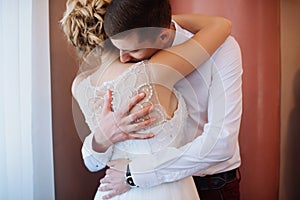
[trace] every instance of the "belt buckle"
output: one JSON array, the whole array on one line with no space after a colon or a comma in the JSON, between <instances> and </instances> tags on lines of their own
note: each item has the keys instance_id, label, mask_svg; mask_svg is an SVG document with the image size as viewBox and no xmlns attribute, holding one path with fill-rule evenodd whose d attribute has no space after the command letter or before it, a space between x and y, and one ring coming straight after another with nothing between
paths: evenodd
<instances>
[{"instance_id":1,"label":"belt buckle","mask_svg":"<svg viewBox=\"0 0 300 200\"><path fill-rule=\"evenodd\" d=\"M219 189L226 185L227 181L224 179L220 177L210 177L208 181L209 181L209 185L211 189Z\"/></svg>"}]
</instances>

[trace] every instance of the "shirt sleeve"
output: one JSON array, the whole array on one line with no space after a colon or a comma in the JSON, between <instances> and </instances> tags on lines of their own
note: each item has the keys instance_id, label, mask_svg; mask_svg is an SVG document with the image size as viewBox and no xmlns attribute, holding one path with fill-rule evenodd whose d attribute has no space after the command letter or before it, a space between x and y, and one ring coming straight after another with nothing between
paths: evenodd
<instances>
[{"instance_id":1,"label":"shirt sleeve","mask_svg":"<svg viewBox=\"0 0 300 200\"><path fill-rule=\"evenodd\" d=\"M94 151L92 147L93 133L91 133L85 138L81 151L85 166L87 167L89 171L94 172L98 171L104 168L111 158L113 153L113 146L111 146L105 151L107 152L99 153L95 151Z\"/></svg>"},{"instance_id":2,"label":"shirt sleeve","mask_svg":"<svg viewBox=\"0 0 300 200\"><path fill-rule=\"evenodd\" d=\"M147 155L133 160L130 164L131 173L135 184L142 188L151 187L162 183L175 181L194 174L203 175L218 173L225 170L236 162L238 166L240 163L238 140L238 136L240 125L242 110L242 68L241 53L238 45L233 38L227 39L226 45L222 45L214 55L210 58L212 63L212 80L209 88L208 111L208 118L207 122L204 126L202 134L189 143L179 148L169 147L151 155Z\"/></svg>"}]
</instances>

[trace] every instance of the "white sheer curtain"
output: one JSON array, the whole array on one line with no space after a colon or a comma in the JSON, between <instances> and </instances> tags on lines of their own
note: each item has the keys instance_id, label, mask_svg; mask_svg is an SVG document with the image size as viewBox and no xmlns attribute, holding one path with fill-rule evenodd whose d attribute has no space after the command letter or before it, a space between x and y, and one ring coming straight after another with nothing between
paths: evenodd
<instances>
[{"instance_id":1,"label":"white sheer curtain","mask_svg":"<svg viewBox=\"0 0 300 200\"><path fill-rule=\"evenodd\" d=\"M50 199L54 199L53 157L52 148L51 113L50 78L49 39L49 29L48 0L0 0L0 113L0 199L11 200Z\"/></svg>"}]
</instances>

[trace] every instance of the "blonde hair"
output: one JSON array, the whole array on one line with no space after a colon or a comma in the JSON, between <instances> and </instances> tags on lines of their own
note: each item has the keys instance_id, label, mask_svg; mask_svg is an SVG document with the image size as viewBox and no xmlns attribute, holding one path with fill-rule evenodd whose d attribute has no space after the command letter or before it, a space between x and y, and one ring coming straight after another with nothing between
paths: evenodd
<instances>
[{"instance_id":1,"label":"blonde hair","mask_svg":"<svg viewBox=\"0 0 300 200\"><path fill-rule=\"evenodd\" d=\"M66 4L66 10L63 17L60 22L64 32L67 37L69 42L77 49L80 55L84 57L88 55L93 49L105 41L108 37L104 31L104 16L106 12L107 8L111 1L112 0L68 0Z\"/></svg>"}]
</instances>

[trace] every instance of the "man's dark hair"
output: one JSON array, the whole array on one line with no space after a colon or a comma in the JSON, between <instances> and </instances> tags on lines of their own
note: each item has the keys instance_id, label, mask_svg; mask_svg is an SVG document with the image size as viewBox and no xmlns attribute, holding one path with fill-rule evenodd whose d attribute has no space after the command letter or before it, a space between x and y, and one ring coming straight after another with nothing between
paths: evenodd
<instances>
[{"instance_id":1,"label":"man's dark hair","mask_svg":"<svg viewBox=\"0 0 300 200\"><path fill-rule=\"evenodd\" d=\"M105 31L108 36L114 36L117 34L133 29L147 27L152 27L169 28L171 21L171 8L169 0L112 0L111 4L108 7L104 20L104 27ZM140 35L145 35L145 29L137 29L142 31L137 33Z\"/></svg>"}]
</instances>

